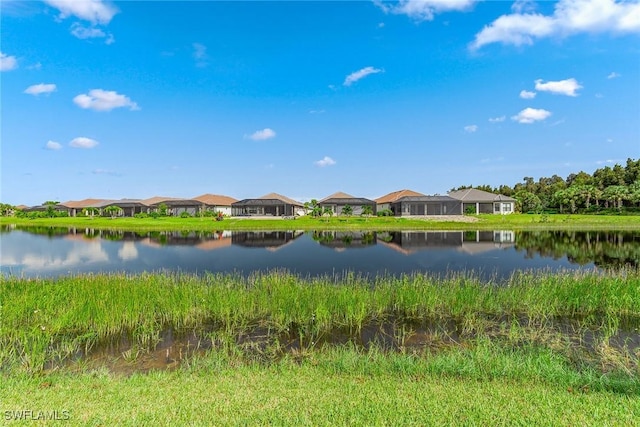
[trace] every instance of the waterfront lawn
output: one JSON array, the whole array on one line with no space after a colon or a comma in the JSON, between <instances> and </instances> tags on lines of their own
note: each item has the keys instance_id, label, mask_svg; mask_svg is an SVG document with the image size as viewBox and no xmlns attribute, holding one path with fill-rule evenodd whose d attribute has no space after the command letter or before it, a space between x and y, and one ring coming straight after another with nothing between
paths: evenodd
<instances>
[{"instance_id":1,"label":"waterfront lawn","mask_svg":"<svg viewBox=\"0 0 640 427\"><path fill-rule=\"evenodd\" d=\"M622 215L611 215L514 214L510 215L480 215L440 218L417 219L390 217L339 217L323 218L299 217L295 220L275 218L271 219L227 218L221 222L210 218L188 218L172 217L146 218L107 218L71 217L28 219L12 217L0 217L0 225L68 227L103 229L116 229L130 231L167 231L180 230L201 231L224 230L370 230L495 230L499 229L514 230L543 229L597 229L601 230L614 229L640 229L640 216Z\"/></svg>"},{"instance_id":2,"label":"waterfront lawn","mask_svg":"<svg viewBox=\"0 0 640 427\"><path fill-rule=\"evenodd\" d=\"M216 357L183 369L121 376L100 371L75 374L58 372L44 376L4 376L0 382L0 409L5 420L15 411L56 412L58 417L67 417L70 425L325 425L577 425L585 426L616 425L635 425L640 417L640 399L638 395L591 390L587 387L574 387L537 381L436 374L421 370L421 363L408 357L386 357L346 353L326 355L300 363L288 361L268 366L254 364L235 366L217 363Z\"/></svg>"}]
</instances>

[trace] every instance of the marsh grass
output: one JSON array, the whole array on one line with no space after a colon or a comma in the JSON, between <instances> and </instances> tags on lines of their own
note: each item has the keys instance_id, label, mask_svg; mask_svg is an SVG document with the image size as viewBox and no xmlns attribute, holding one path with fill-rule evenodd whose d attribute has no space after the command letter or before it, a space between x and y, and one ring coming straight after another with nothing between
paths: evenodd
<instances>
[{"instance_id":1,"label":"marsh grass","mask_svg":"<svg viewBox=\"0 0 640 427\"><path fill-rule=\"evenodd\" d=\"M621 373L637 379L640 327L640 274L634 271L600 272L518 272L503 283L485 283L472 274L456 274L444 277L426 275L368 278L346 273L338 277L298 277L282 270L245 276L214 274L200 276L174 273L116 274L95 274L46 279L1 278L0 362L2 370L17 369L34 373L91 355L96 348L125 336L128 344L120 350L120 357L133 363L163 342L162 333L167 330L194 334L209 348L240 360L244 358L270 363L292 354L299 360L326 350L327 346L347 344L408 354L434 354L454 348L478 348L486 339L506 349L537 348L547 349L571 362L576 369L596 369L603 373ZM625 336L627 344L618 342Z\"/></svg>"}]
</instances>

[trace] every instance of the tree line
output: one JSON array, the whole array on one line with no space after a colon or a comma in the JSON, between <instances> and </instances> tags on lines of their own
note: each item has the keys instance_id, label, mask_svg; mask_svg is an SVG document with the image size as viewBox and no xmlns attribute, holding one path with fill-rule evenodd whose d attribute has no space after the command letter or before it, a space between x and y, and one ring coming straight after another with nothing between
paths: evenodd
<instances>
[{"instance_id":1,"label":"tree line","mask_svg":"<svg viewBox=\"0 0 640 427\"><path fill-rule=\"evenodd\" d=\"M566 179L554 174L550 177L540 177L537 181L532 177L525 176L522 181L512 186L504 185L493 187L489 185L469 186L463 186L451 189L452 191L472 188L502 194L516 199L516 209L521 212L541 213L545 212L554 213L577 213L620 212L635 212L640 213L640 159L636 160L628 158L625 166L616 163L613 167L607 166L597 169L591 174L583 171L569 174Z\"/></svg>"}]
</instances>

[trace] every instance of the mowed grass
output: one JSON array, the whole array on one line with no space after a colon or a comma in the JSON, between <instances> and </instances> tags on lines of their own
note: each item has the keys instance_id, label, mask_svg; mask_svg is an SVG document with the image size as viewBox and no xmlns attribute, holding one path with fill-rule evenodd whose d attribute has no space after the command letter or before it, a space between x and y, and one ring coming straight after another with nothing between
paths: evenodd
<instances>
[{"instance_id":1,"label":"mowed grass","mask_svg":"<svg viewBox=\"0 0 640 427\"><path fill-rule=\"evenodd\" d=\"M299 363L288 360L266 366L258 364L232 365L215 357L206 358L177 371L159 371L125 377L99 371L75 374L59 372L44 376L11 375L3 377L0 383L0 409L5 419L16 411L57 411L68 416L70 425L341 425L524 425L632 426L640 419L640 395L591 390L588 386L569 386L536 380L516 380L501 378L475 378L471 375L448 375L430 371L427 361L409 356L333 351ZM23 421L30 426L34 421Z\"/></svg>"},{"instance_id":2,"label":"mowed grass","mask_svg":"<svg viewBox=\"0 0 640 427\"><path fill-rule=\"evenodd\" d=\"M294 220L270 219L228 218L222 221L216 221L211 218L190 218L168 217L138 219L134 218L94 218L82 217L23 219L12 217L0 217L0 225L70 227L135 231L172 231L187 230L191 231L238 230L246 231L259 230L381 230L389 231L400 230L495 230L499 229L518 230L543 229L592 229L607 230L622 229L631 230L640 229L640 215L562 215L513 214L511 215L484 215L462 216L457 220L419 219L388 217L340 217L323 218L301 217Z\"/></svg>"}]
</instances>

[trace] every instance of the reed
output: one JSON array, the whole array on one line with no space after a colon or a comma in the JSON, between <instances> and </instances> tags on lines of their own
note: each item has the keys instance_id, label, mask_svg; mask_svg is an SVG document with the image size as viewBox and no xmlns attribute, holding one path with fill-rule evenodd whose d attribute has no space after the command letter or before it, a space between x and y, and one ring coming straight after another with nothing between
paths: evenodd
<instances>
[{"instance_id":1,"label":"reed","mask_svg":"<svg viewBox=\"0 0 640 427\"><path fill-rule=\"evenodd\" d=\"M36 371L52 361L90 348L96 343L126 335L138 346L151 349L158 341L162 330L210 330L235 338L260 328L273 338L282 335L297 336L306 346L340 330L350 338L360 335L363 328L378 325L398 324L392 333L408 338L408 328L417 322L455 322L456 333L471 337L479 337L505 327L507 318L519 325L534 324L541 325L558 318L578 319L583 328L598 329L606 339L616 334L621 325L636 330L640 324L640 272L627 270L614 272L517 272L505 283L485 283L472 274L460 274L443 277L419 274L371 279L351 274L334 277L299 277L284 271L254 274L248 277L218 274L199 276L175 273L113 274L96 274L62 277L57 279L4 277L0 285L1 316L0 329L0 364L6 368L18 364L28 371Z\"/></svg>"}]
</instances>

